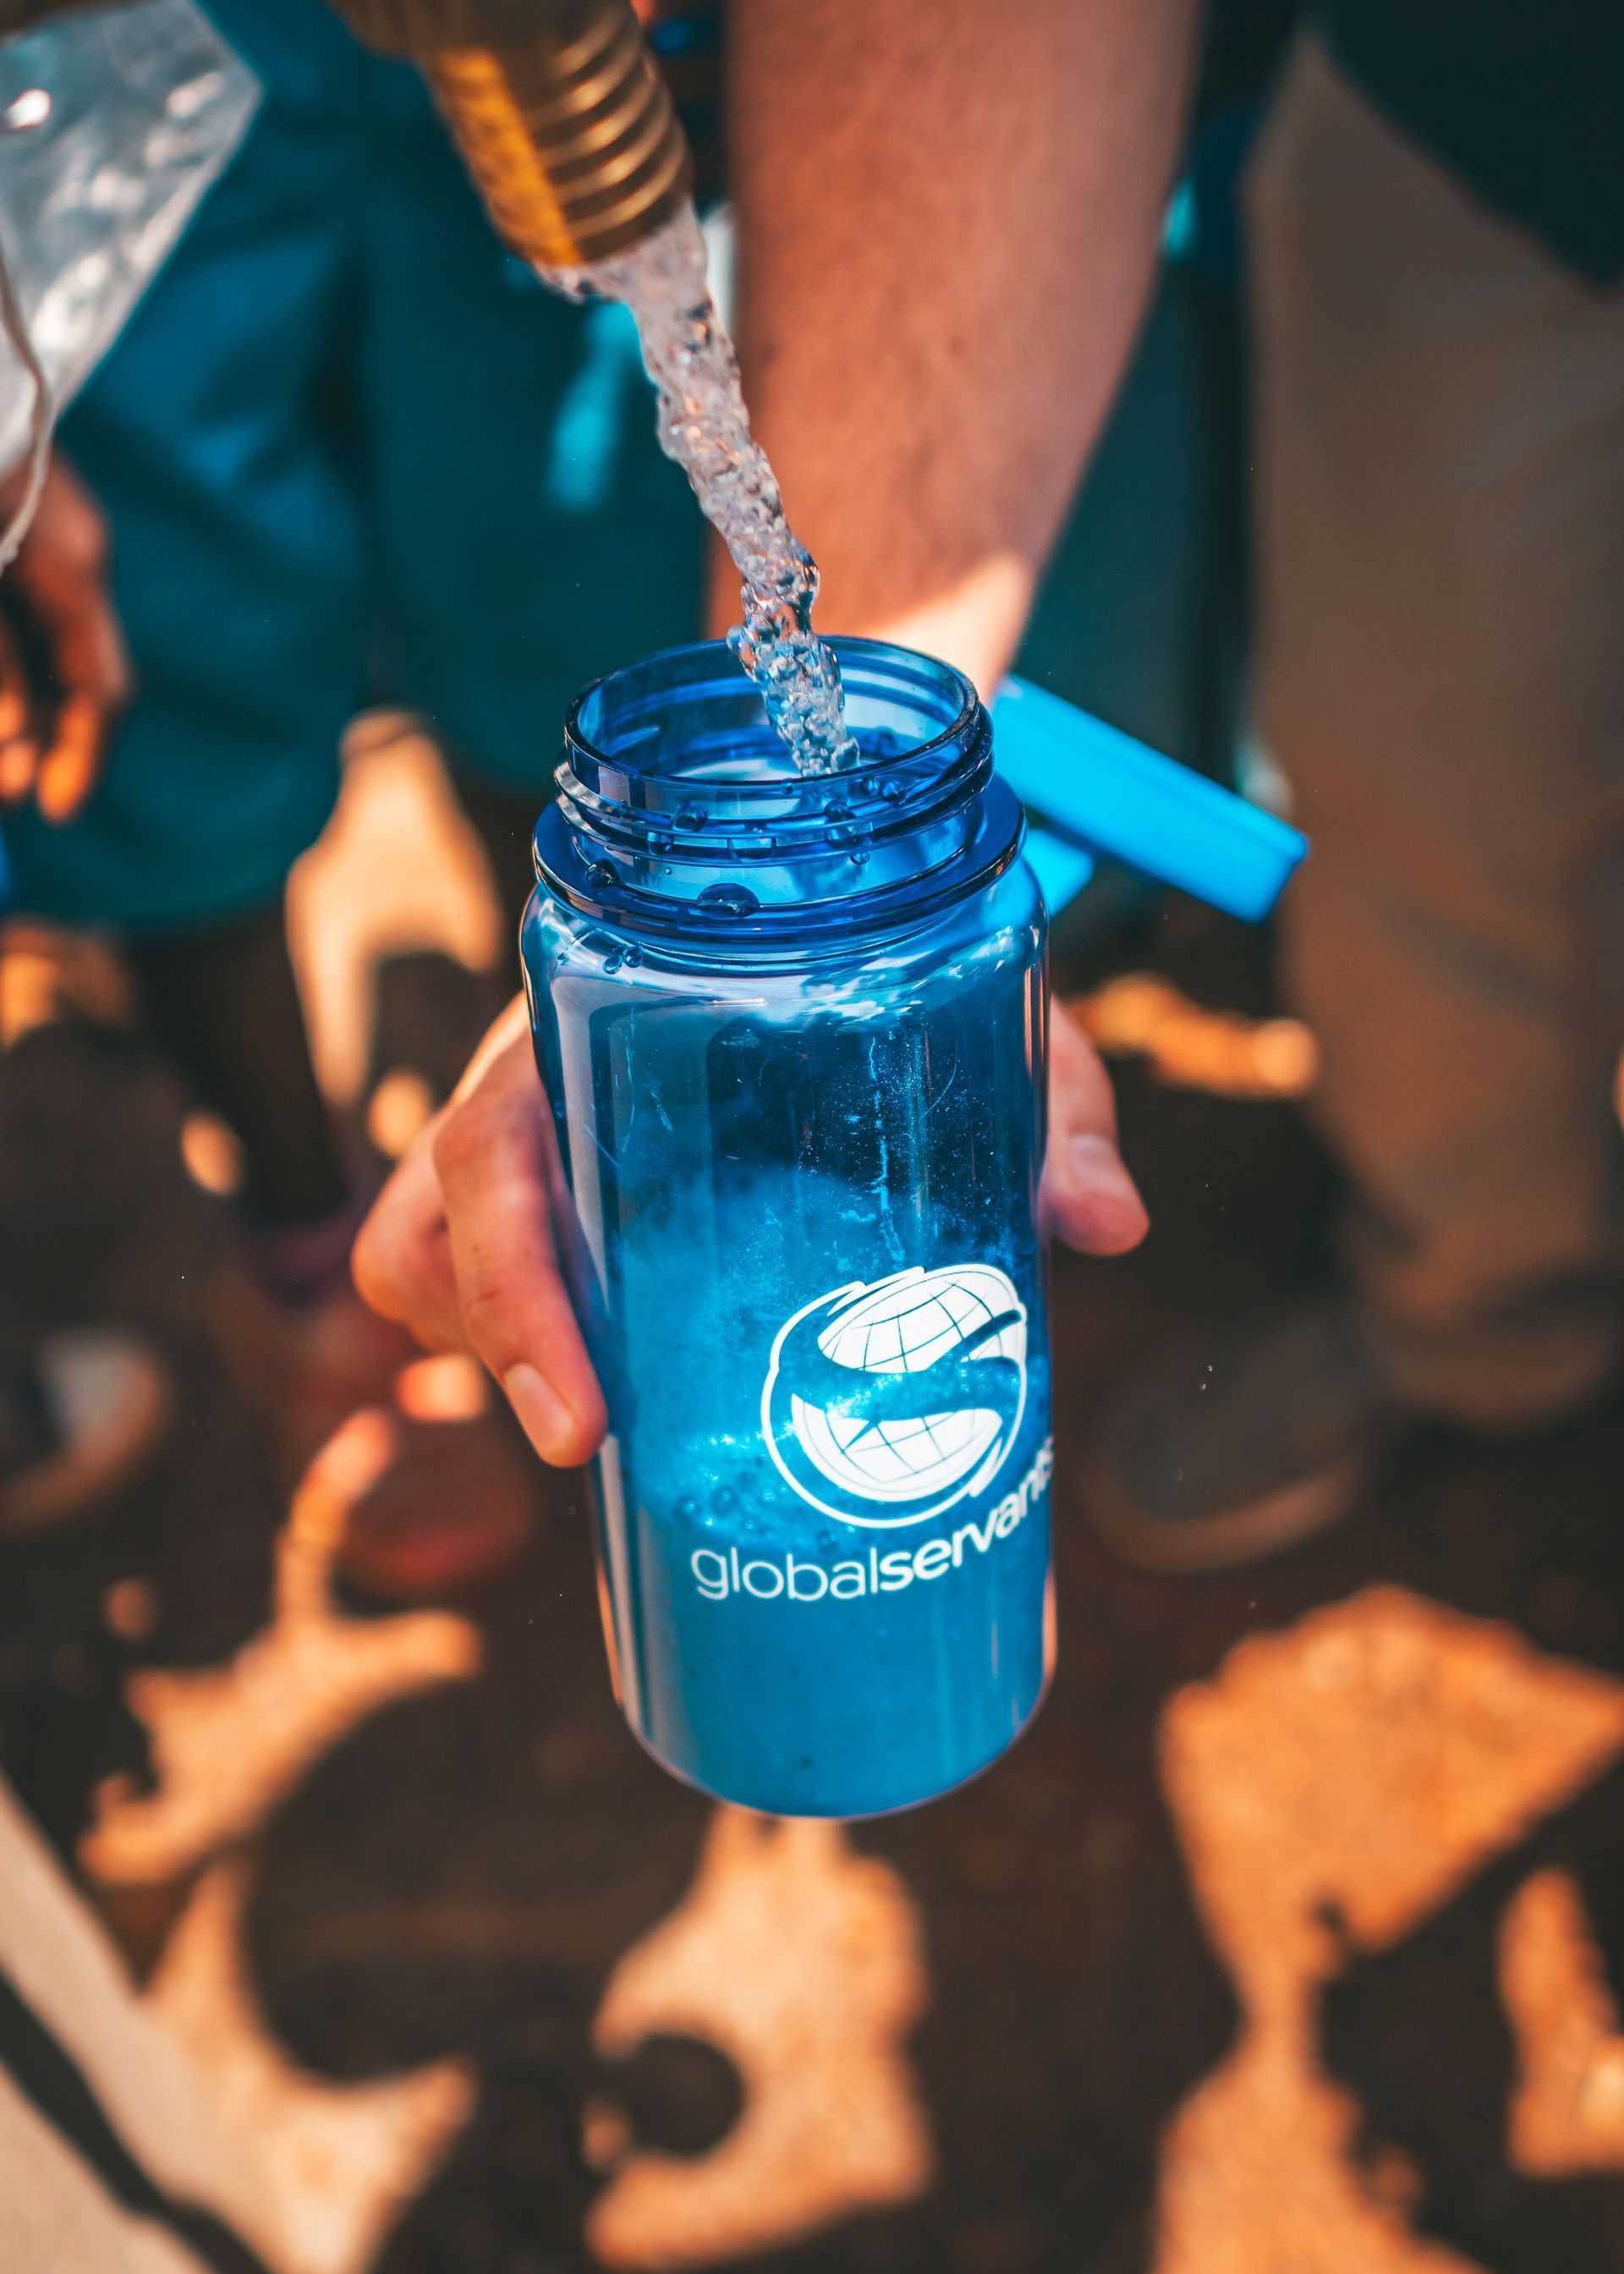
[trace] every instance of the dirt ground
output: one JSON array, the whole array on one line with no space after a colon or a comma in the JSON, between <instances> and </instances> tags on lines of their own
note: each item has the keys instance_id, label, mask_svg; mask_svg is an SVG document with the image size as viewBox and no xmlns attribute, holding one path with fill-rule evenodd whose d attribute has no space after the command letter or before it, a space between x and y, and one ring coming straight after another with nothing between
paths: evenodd
<instances>
[{"instance_id":1,"label":"dirt ground","mask_svg":"<svg viewBox=\"0 0 1624 2274\"><path fill-rule=\"evenodd\" d=\"M1156 1219L1147 1250L1129 1263L1056 1266L1059 1672L1037 1727L993 1774L937 1806L845 1835L719 1812L662 1774L622 1729L605 1679L580 1482L537 1479L538 1533L521 1575L424 1624L339 1602L289 1525L254 1423L216 1361L203 1299L225 1239L222 1209L182 1166L180 1100L129 1034L52 1022L16 1042L0 1074L0 1237L6 1313L142 1320L183 1382L181 1421L155 1472L94 1526L0 1560L0 1764L219 2082L280 2139L310 2214L299 2274L553 2274L603 2265L1055 2274L1605 2274L1624 2261L1624 1402L1533 1442L1502 1447L1436 1432L1409 1446L1357 1520L1313 1548L1237 1577L1171 1584L1128 1574L1094 1545L1076 1493L1077 1450L1109 1385L1189 1314L1321 1269L1333 1179L1292 1108L1180 1092L1123 1069L1124 1141ZM443 1082L477 1014L478 988L454 961L418 948L384 966L366 1083L406 1063ZM1086 965L1151 960L1210 999L1260 1010L1266 986L1252 947L1176 909ZM73 2098L2 1998L0 2038L48 2107ZM206 2249L222 2269L255 2262L219 2235Z\"/></svg>"}]
</instances>

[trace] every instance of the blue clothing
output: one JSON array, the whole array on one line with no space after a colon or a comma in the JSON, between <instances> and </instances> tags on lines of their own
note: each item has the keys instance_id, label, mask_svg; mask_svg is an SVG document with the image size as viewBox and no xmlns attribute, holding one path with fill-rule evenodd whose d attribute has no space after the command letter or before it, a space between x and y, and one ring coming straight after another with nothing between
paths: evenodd
<instances>
[{"instance_id":1,"label":"blue clothing","mask_svg":"<svg viewBox=\"0 0 1624 2274\"><path fill-rule=\"evenodd\" d=\"M629 319L620 308L575 309L545 289L493 235L416 72L360 49L319 0L214 0L218 26L262 77L267 98L249 137L63 426L62 444L109 509L116 594L138 674L138 695L84 816L64 829L24 812L5 824L15 905L71 922L150 929L199 924L270 900L332 809L342 727L367 699L401 700L428 713L459 764L543 803L565 703L588 677L697 633L703 530L681 475L659 455Z\"/></svg>"}]
</instances>

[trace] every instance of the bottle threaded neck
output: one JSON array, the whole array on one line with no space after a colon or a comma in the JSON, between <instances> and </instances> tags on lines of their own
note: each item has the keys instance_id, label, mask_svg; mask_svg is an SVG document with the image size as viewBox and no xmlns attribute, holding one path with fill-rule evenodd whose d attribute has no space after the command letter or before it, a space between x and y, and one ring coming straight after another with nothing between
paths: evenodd
<instances>
[{"instance_id":1,"label":"bottle threaded neck","mask_svg":"<svg viewBox=\"0 0 1624 2274\"><path fill-rule=\"evenodd\" d=\"M768 947L917 922L978 889L1014 860L1022 836L1019 804L993 776L989 721L969 684L944 664L883 643L836 638L856 755L851 768L802 776L766 720L759 692L723 644L704 644L651 657L594 684L569 712L556 802L542 816L534 841L538 874L558 899L635 933L702 936L710 946Z\"/></svg>"}]
</instances>

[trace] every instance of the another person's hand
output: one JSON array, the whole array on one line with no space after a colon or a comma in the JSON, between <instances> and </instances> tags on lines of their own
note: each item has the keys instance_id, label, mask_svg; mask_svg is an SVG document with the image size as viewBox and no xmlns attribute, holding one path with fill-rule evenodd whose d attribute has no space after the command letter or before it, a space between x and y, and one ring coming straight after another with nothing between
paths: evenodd
<instances>
[{"instance_id":1,"label":"another person's hand","mask_svg":"<svg viewBox=\"0 0 1624 2274\"><path fill-rule=\"evenodd\" d=\"M471 1350L500 1382L538 1453L557 1465L578 1464L596 1450L606 1429L606 1410L568 1296L551 1225L565 1197L553 1129L536 1071L522 999L490 1030L455 1093L401 1162L363 1227L353 1257L357 1287L373 1308L407 1326L429 1348ZM1051 1029L1050 1132L1042 1194L1045 1229L1087 1254L1117 1254L1137 1245L1147 1228L1147 1214L1116 1149L1114 1102L1107 1072L1068 1012L1055 1005Z\"/></svg>"},{"instance_id":2,"label":"another person's hand","mask_svg":"<svg viewBox=\"0 0 1624 2274\"><path fill-rule=\"evenodd\" d=\"M118 713L130 696L129 661L107 584L109 539L101 508L59 456L49 469L34 520L14 564L0 582L0 808L32 797L48 820L66 821L80 808L97 779Z\"/></svg>"}]
</instances>

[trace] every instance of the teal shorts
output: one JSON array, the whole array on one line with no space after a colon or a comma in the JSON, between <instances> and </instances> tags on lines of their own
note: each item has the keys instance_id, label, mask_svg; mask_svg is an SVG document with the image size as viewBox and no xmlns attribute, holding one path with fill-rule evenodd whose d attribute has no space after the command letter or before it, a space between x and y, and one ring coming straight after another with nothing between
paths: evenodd
<instances>
[{"instance_id":1,"label":"teal shorts","mask_svg":"<svg viewBox=\"0 0 1624 2274\"><path fill-rule=\"evenodd\" d=\"M62 828L25 813L4 823L14 905L71 922L162 930L205 923L268 903L332 810L342 728L368 701L399 702L427 713L455 764L541 806L556 762L563 707L586 679L698 632L703 529L682 477L657 450L650 395L622 309L572 307L546 290L492 234L415 72L363 53L318 0L218 0L212 12L265 81L266 100L252 131L62 428L62 446L108 509L117 593L138 686L101 783L80 817Z\"/></svg>"}]
</instances>

